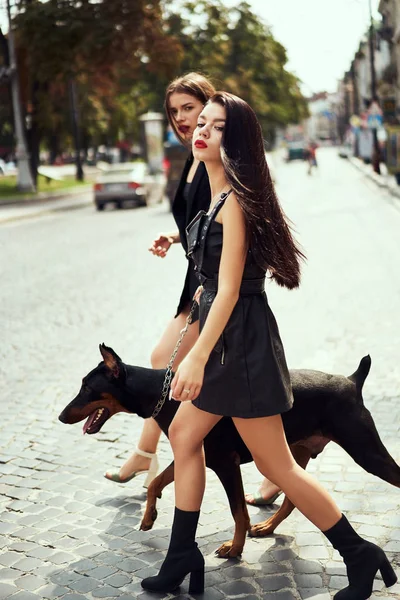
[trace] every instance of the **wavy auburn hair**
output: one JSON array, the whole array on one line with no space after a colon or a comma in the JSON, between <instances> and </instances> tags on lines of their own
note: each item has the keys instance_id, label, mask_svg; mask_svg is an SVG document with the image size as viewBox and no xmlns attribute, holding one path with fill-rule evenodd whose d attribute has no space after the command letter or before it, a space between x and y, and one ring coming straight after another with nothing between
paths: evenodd
<instances>
[{"instance_id":1,"label":"wavy auburn hair","mask_svg":"<svg viewBox=\"0 0 400 600\"><path fill-rule=\"evenodd\" d=\"M211 97L208 103L217 103L226 109L226 119L221 144L221 157L227 180L234 192L245 216L247 240L255 260L261 267L270 272L272 278L281 286L293 289L300 285L300 261L306 258L292 235L288 219L285 215L277 197L265 156L264 142L261 127L253 110L243 99L226 92L220 91Z\"/></svg>"},{"instance_id":2,"label":"wavy auburn hair","mask_svg":"<svg viewBox=\"0 0 400 600\"><path fill-rule=\"evenodd\" d=\"M187 94L195 98L205 105L210 98L216 91L212 83L202 74L195 72L191 72L172 81L167 87L165 96L164 107L169 123L178 139L185 145L188 145L185 139L180 132L176 125L176 122L171 112L170 103L169 104L170 96L174 93L180 93Z\"/></svg>"}]
</instances>

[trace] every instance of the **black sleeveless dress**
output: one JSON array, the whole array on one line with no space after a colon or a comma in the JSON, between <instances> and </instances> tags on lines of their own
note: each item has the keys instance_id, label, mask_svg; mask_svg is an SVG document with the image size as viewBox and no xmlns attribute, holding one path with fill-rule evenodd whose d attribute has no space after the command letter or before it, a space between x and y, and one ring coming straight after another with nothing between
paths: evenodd
<instances>
[{"instance_id":1,"label":"black sleeveless dress","mask_svg":"<svg viewBox=\"0 0 400 600\"><path fill-rule=\"evenodd\" d=\"M289 374L277 324L273 314L269 306L265 292L265 271L255 263L250 250L245 264L239 299L226 326L212 352L206 365L202 389L198 398L193 401L194 405L200 409L217 415L246 418L263 417L282 413L292 408L293 398ZM200 331L202 330L217 292L219 267L222 249L223 227L215 218L229 193L222 195L210 214L201 210L187 228L188 256L193 260L199 283L203 285L204 289L200 301Z\"/></svg>"}]
</instances>

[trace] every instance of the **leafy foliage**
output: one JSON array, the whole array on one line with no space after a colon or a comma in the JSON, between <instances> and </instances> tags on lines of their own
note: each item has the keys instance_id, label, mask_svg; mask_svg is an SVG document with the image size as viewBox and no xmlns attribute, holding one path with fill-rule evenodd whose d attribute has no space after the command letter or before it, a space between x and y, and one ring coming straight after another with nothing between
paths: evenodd
<instances>
[{"instance_id":1,"label":"leafy foliage","mask_svg":"<svg viewBox=\"0 0 400 600\"><path fill-rule=\"evenodd\" d=\"M165 87L172 78L193 69L211 77L218 87L240 95L252 105L261 120L266 137L272 138L275 127L298 121L307 115L306 103L300 92L298 79L285 68L287 58L285 49L274 37L269 28L244 1L234 8L228 8L219 0L184 1L180 3L155 0L19 0L17 14L14 19L24 106L34 105L32 110L39 134L57 149L71 144L71 127L68 91L68 83L72 77L77 84L79 108L84 144L114 143L123 138L134 142L140 139L139 116L147 110L162 110Z\"/></svg>"}]
</instances>

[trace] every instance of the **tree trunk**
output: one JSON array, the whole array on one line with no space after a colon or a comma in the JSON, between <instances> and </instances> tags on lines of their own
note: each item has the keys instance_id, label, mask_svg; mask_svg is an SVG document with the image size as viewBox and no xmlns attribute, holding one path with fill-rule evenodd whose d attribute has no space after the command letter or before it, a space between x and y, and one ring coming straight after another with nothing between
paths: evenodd
<instances>
[{"instance_id":1,"label":"tree trunk","mask_svg":"<svg viewBox=\"0 0 400 600\"><path fill-rule=\"evenodd\" d=\"M40 85L38 81L34 79L31 94L31 104L32 108L30 125L27 131L27 138L30 157L30 165L32 176L36 185L37 185L38 169L40 162L40 136L38 124L38 106L39 108L38 94L40 89Z\"/></svg>"},{"instance_id":2,"label":"tree trunk","mask_svg":"<svg viewBox=\"0 0 400 600\"><path fill-rule=\"evenodd\" d=\"M9 53L7 40L2 31L0 26L0 44L1 52L3 56L5 65L8 66L10 65L9 57Z\"/></svg>"},{"instance_id":3,"label":"tree trunk","mask_svg":"<svg viewBox=\"0 0 400 600\"><path fill-rule=\"evenodd\" d=\"M52 165L54 164L59 153L59 137L57 133L53 132L52 132L50 136L49 142L50 154L50 164Z\"/></svg>"}]
</instances>

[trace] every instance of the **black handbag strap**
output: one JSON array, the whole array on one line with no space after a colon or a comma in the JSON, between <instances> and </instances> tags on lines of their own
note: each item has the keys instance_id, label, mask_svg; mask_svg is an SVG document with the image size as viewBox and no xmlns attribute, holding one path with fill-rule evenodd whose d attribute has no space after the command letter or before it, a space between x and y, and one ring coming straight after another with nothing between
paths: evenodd
<instances>
[{"instance_id":1,"label":"black handbag strap","mask_svg":"<svg viewBox=\"0 0 400 600\"><path fill-rule=\"evenodd\" d=\"M225 201L228 197L232 191L232 188L227 192L222 193L220 199L216 203L210 213L208 214L200 233L200 246L199 261L197 267L197 271L200 277L200 278L204 278L201 275L205 249L207 235L212 222L215 218L223 206Z\"/></svg>"}]
</instances>

